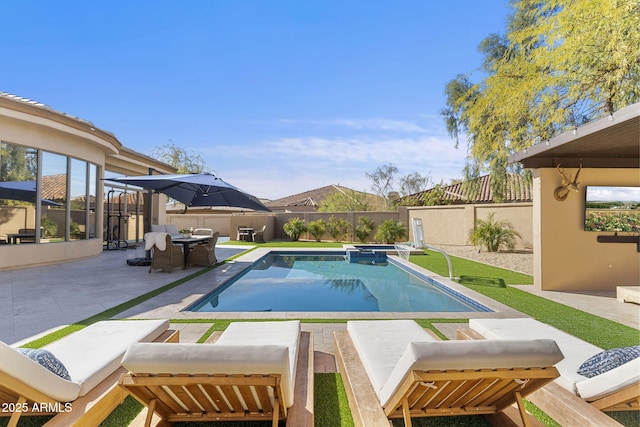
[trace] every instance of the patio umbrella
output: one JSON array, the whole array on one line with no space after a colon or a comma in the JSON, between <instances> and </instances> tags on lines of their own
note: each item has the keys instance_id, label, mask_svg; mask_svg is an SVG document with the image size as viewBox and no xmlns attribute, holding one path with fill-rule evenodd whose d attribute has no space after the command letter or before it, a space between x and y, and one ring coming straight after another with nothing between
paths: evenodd
<instances>
[{"instance_id":1,"label":"patio umbrella","mask_svg":"<svg viewBox=\"0 0 640 427\"><path fill-rule=\"evenodd\" d=\"M0 182L0 199L16 200L34 203L36 202L36 181L6 181L4 182ZM55 206L61 206L61 204L44 198L41 201L42 205Z\"/></svg>"},{"instance_id":2,"label":"patio umbrella","mask_svg":"<svg viewBox=\"0 0 640 427\"><path fill-rule=\"evenodd\" d=\"M156 192L165 194L189 207L222 206L242 208L265 211L271 211L255 197L226 182L210 173L201 174L184 174L150 175L116 178L109 178L110 181L133 185Z\"/></svg>"}]
</instances>

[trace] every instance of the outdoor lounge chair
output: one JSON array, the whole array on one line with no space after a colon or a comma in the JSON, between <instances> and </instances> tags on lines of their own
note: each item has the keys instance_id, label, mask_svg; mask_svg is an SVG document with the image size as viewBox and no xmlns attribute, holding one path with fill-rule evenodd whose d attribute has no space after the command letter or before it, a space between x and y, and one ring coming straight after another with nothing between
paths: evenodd
<instances>
[{"instance_id":1,"label":"outdoor lounge chair","mask_svg":"<svg viewBox=\"0 0 640 427\"><path fill-rule=\"evenodd\" d=\"M219 236L219 232L215 232L212 237L209 241L203 244L196 245L192 248L189 256L190 264L193 265L203 265L208 266L216 264L217 260L215 253L215 247Z\"/></svg>"},{"instance_id":2,"label":"outdoor lounge chair","mask_svg":"<svg viewBox=\"0 0 640 427\"><path fill-rule=\"evenodd\" d=\"M151 263L149 270L149 274L155 269L159 269L170 273L174 268L181 267L183 264L184 258L182 250L179 246L173 245L172 236L165 232L151 232L145 234L144 238L145 242L145 250L152 250Z\"/></svg>"},{"instance_id":3,"label":"outdoor lounge chair","mask_svg":"<svg viewBox=\"0 0 640 427\"><path fill-rule=\"evenodd\" d=\"M121 364L122 357L129 345L135 342L159 340L177 340L178 334L168 330L169 324L168 320L127 320L97 322L79 331L64 337L38 350L32 350L34 354L27 356L15 347L0 343L0 400L3 408L18 408L26 411L2 412L3 416L11 416L8 426L16 426L21 415L55 415L46 426L98 425L117 406L123 401L126 395L117 385L117 380L123 371ZM61 378L66 370L69 379Z\"/></svg>"},{"instance_id":4,"label":"outdoor lounge chair","mask_svg":"<svg viewBox=\"0 0 640 427\"><path fill-rule=\"evenodd\" d=\"M298 427L313 427L313 346L311 334L307 332L300 332L300 321L275 321L271 322L233 322L214 344L134 344L128 349L122 365L131 372L121 377L119 384L148 408L145 425L150 426L155 413L164 423L204 421L234 421L271 420L273 426L278 426L278 420L286 419L287 426Z\"/></svg>"},{"instance_id":5,"label":"outdoor lounge chair","mask_svg":"<svg viewBox=\"0 0 640 427\"><path fill-rule=\"evenodd\" d=\"M564 357L553 340L503 341L440 341L411 320L382 320L378 321L351 321L347 323L347 330L334 332L337 363L344 382L355 425L359 427L389 427L389 418L403 418L406 427L411 426L411 417L449 416L481 414L497 414L517 403L521 420L527 426L529 421L522 404L522 398L556 378L559 374L552 366Z\"/></svg>"},{"instance_id":6,"label":"outdoor lounge chair","mask_svg":"<svg viewBox=\"0 0 640 427\"><path fill-rule=\"evenodd\" d=\"M640 409L640 357L621 364L623 360L613 351L608 362L606 358L607 353L600 348L546 324L530 318L520 319L471 319L468 330L458 330L458 338L477 339L499 339L503 340L549 338L555 340L565 356L564 360L555 365L561 376L552 383L528 397L534 404L564 425L618 425L615 421L598 411L631 411ZM595 355L597 364L620 365L591 377L583 376L578 371L585 373L581 368L588 369L589 363L584 364Z\"/></svg>"}]
</instances>

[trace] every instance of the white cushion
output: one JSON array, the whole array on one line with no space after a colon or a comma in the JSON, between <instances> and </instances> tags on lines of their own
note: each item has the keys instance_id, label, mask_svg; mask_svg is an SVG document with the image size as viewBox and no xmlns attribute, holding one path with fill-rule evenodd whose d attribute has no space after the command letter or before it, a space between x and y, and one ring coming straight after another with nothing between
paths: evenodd
<instances>
[{"instance_id":1,"label":"white cushion","mask_svg":"<svg viewBox=\"0 0 640 427\"><path fill-rule=\"evenodd\" d=\"M297 358L300 335L300 321L296 320L290 321L243 322L232 322L222 334L214 345L226 346L245 345L256 346L279 345L287 346L289 353L289 376L291 383L284 387L285 393L287 400L287 406L293 405L293 396L296 374Z\"/></svg>"},{"instance_id":2,"label":"white cushion","mask_svg":"<svg viewBox=\"0 0 640 427\"><path fill-rule=\"evenodd\" d=\"M172 236L176 236L180 235L180 233L176 225L172 224L168 224L164 226L165 228L165 232Z\"/></svg>"},{"instance_id":3,"label":"white cushion","mask_svg":"<svg viewBox=\"0 0 640 427\"><path fill-rule=\"evenodd\" d=\"M584 361L603 350L596 346L555 328L531 318L519 318L517 319L470 319L469 327L489 339L554 339L564 355L565 359L555 365L561 376L555 381L560 385L573 393L577 393L576 384L588 378L577 373L578 369Z\"/></svg>"},{"instance_id":4,"label":"white cushion","mask_svg":"<svg viewBox=\"0 0 640 427\"><path fill-rule=\"evenodd\" d=\"M632 384L640 384L640 358L636 358L618 367L593 377L580 381L575 384L578 396L588 400L593 400L619 390Z\"/></svg>"},{"instance_id":5,"label":"white cushion","mask_svg":"<svg viewBox=\"0 0 640 427\"><path fill-rule=\"evenodd\" d=\"M347 321L347 329L374 389L378 394L384 385L410 342L420 342L438 341L413 320L373 320L371 321Z\"/></svg>"},{"instance_id":6,"label":"white cushion","mask_svg":"<svg viewBox=\"0 0 640 427\"><path fill-rule=\"evenodd\" d=\"M125 354L122 365L132 373L157 374L280 374L281 378L285 404L289 408L293 403L293 379L289 377L289 348L284 345L243 345L139 343L131 345Z\"/></svg>"},{"instance_id":7,"label":"white cushion","mask_svg":"<svg viewBox=\"0 0 640 427\"><path fill-rule=\"evenodd\" d=\"M75 400L79 396L80 388L80 383L76 381L68 381L53 373L33 360L25 356L15 349L0 341L0 371L13 377L18 381L35 389L60 402L67 402Z\"/></svg>"},{"instance_id":8,"label":"white cushion","mask_svg":"<svg viewBox=\"0 0 640 427\"><path fill-rule=\"evenodd\" d=\"M378 394L380 401L385 406L407 374L414 370L452 370L545 367L552 366L564 358L554 340L542 339L540 340L512 340L444 341L410 343L402 355L385 384Z\"/></svg>"},{"instance_id":9,"label":"white cushion","mask_svg":"<svg viewBox=\"0 0 640 427\"><path fill-rule=\"evenodd\" d=\"M151 227L151 231L154 232L166 232L166 230L165 225L152 224Z\"/></svg>"},{"instance_id":10,"label":"white cushion","mask_svg":"<svg viewBox=\"0 0 640 427\"><path fill-rule=\"evenodd\" d=\"M43 347L52 353L65 365L73 381L81 385L79 396L83 396L119 368L123 355L130 344L141 341L152 341L169 328L169 320L115 320L98 322Z\"/></svg>"},{"instance_id":11,"label":"white cushion","mask_svg":"<svg viewBox=\"0 0 640 427\"><path fill-rule=\"evenodd\" d=\"M145 320L143 321L108 321L98 322L44 347L59 359L67 369L71 377L71 381L67 381L0 341L0 370L14 377L20 382L25 384L60 402L69 402L85 394L120 367L120 362L126 348L133 342L141 340L153 340L169 327L168 320Z\"/></svg>"}]
</instances>

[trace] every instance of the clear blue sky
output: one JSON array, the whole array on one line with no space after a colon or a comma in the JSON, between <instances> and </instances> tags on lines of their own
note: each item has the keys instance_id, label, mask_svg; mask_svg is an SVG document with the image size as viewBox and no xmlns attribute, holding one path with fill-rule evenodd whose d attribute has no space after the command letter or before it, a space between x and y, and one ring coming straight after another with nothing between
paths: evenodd
<instances>
[{"instance_id":1,"label":"clear blue sky","mask_svg":"<svg viewBox=\"0 0 640 427\"><path fill-rule=\"evenodd\" d=\"M335 183L367 192L372 184L365 174L388 162L398 166L400 175L418 172L439 182L461 177L466 154L464 142L457 151L438 114L445 104L444 85L459 73L472 73L472 78L479 79L481 59L476 47L489 33L504 33L508 0L408 0L404 1L350 0L106 1L67 1L3 0L0 5L3 64L0 68L0 90L42 102L57 110L93 122L97 127L112 132L127 147L148 155L156 147L174 142L191 154L201 154L211 172L258 197L274 199Z\"/></svg>"}]
</instances>

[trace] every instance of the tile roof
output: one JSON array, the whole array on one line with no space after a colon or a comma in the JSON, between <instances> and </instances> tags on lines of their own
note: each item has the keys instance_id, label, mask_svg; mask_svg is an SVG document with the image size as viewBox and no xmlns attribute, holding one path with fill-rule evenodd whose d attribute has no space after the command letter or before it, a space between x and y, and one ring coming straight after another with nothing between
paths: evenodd
<instances>
[{"instance_id":1,"label":"tile roof","mask_svg":"<svg viewBox=\"0 0 640 427\"><path fill-rule=\"evenodd\" d=\"M355 191L349 188L337 185L329 185L282 198L266 202L264 203L268 207L318 207L327 197L336 192L346 192ZM356 191L357 193L365 194L367 196L367 200L372 207L382 206L385 202L378 196L368 193Z\"/></svg>"},{"instance_id":2,"label":"tile roof","mask_svg":"<svg viewBox=\"0 0 640 427\"><path fill-rule=\"evenodd\" d=\"M493 192L491 186L492 175L485 175L468 182L461 182L444 187L444 195L443 200L445 204L487 203L494 203ZM531 181L521 175L515 174L507 174L506 179L506 188L504 196L504 203L524 202L532 202L532 185ZM424 200L435 188L427 190L398 199L401 203L404 200L411 200L415 206L420 206L424 204Z\"/></svg>"}]
</instances>

